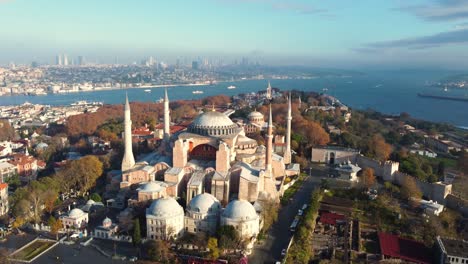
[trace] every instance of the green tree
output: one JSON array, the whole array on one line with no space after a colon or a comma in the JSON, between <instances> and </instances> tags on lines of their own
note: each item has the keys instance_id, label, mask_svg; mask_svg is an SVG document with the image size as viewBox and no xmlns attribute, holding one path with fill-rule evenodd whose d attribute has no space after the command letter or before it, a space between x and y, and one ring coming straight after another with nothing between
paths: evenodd
<instances>
[{"instance_id":1,"label":"green tree","mask_svg":"<svg viewBox=\"0 0 468 264\"><path fill-rule=\"evenodd\" d=\"M101 196L97 193L92 193L89 198L90 199L96 202L102 202L102 200Z\"/></svg>"},{"instance_id":2,"label":"green tree","mask_svg":"<svg viewBox=\"0 0 468 264\"><path fill-rule=\"evenodd\" d=\"M220 227L219 226L217 234L218 238L218 244L221 249L231 249L236 248L240 241L240 238L238 233L234 227L230 225L224 225Z\"/></svg>"},{"instance_id":3,"label":"green tree","mask_svg":"<svg viewBox=\"0 0 468 264\"><path fill-rule=\"evenodd\" d=\"M133 237L133 245L136 246L140 244L141 242L141 235L140 222L138 218L137 217L134 221Z\"/></svg>"},{"instance_id":4,"label":"green tree","mask_svg":"<svg viewBox=\"0 0 468 264\"><path fill-rule=\"evenodd\" d=\"M207 247L209 251L208 256L208 258L212 260L216 260L219 258L219 254L218 241L216 238L212 237L211 236L208 240Z\"/></svg>"}]
</instances>

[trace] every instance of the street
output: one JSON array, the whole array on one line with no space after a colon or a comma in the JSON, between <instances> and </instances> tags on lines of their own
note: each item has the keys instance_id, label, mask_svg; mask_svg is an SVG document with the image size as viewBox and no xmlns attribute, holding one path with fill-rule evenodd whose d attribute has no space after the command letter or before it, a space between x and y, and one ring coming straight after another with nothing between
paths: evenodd
<instances>
[{"instance_id":1,"label":"street","mask_svg":"<svg viewBox=\"0 0 468 264\"><path fill-rule=\"evenodd\" d=\"M311 194L315 188L319 186L321 177L307 176L304 181L302 186L293 197L293 200L281 208L278 215L278 221L273 225L265 239L259 244L255 245L252 255L249 256L249 263L258 264L266 263L267 264L276 263L276 261L281 261L282 258L281 253L282 249L286 248L292 236L292 233L289 228L297 213L304 203L309 203Z\"/></svg>"}]
</instances>

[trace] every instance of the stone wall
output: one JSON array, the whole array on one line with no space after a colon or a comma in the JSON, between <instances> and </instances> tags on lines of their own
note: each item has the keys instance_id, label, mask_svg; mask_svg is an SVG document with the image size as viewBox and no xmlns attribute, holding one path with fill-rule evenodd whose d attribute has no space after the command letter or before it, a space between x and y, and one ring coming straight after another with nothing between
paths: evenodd
<instances>
[{"instance_id":1,"label":"stone wall","mask_svg":"<svg viewBox=\"0 0 468 264\"><path fill-rule=\"evenodd\" d=\"M454 195L450 194L446 197L446 207L450 208L451 209L456 210L461 213L462 213L464 217L468 217L468 201Z\"/></svg>"}]
</instances>

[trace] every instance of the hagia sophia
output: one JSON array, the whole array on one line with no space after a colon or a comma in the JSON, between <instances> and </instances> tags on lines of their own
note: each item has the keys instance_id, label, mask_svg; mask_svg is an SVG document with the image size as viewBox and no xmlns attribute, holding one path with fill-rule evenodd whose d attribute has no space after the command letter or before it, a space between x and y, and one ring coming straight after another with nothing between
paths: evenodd
<instances>
[{"instance_id":1,"label":"hagia sophia","mask_svg":"<svg viewBox=\"0 0 468 264\"><path fill-rule=\"evenodd\" d=\"M118 190L119 197L130 204L152 202L146 210L147 235L148 239L164 239L180 237L184 232L193 233L202 231L213 235L219 225L231 225L236 227L243 236L254 239L259 232L262 224L260 215L262 201L270 200L278 203L284 191L284 182L287 177L299 174L299 164L291 164L291 99L289 95L285 147L283 153L275 153L273 143L273 127L271 105L267 122L262 113L255 111L249 114L247 122L241 124L233 122L227 114L216 111L214 107L198 115L188 127L171 135L171 121L167 89L164 98L164 114L163 141L157 150L136 162L132 150L132 122L130 116L130 105L127 96L124 109L124 145L125 149L120 173L113 177L109 189ZM255 128L265 130L265 146L259 145L256 141L246 135ZM176 200L180 198L186 201L186 212ZM131 192L138 193L132 197L128 197Z\"/></svg>"}]
</instances>

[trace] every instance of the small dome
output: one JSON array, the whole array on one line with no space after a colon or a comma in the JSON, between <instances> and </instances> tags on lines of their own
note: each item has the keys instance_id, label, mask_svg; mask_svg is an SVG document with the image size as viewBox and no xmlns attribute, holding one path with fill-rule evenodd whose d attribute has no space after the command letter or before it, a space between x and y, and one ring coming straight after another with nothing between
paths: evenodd
<instances>
[{"instance_id":1,"label":"small dome","mask_svg":"<svg viewBox=\"0 0 468 264\"><path fill-rule=\"evenodd\" d=\"M251 112L248 116L249 119L256 118L264 118L264 115L261 113L257 111L252 111L254 112Z\"/></svg>"},{"instance_id":2,"label":"small dome","mask_svg":"<svg viewBox=\"0 0 468 264\"><path fill-rule=\"evenodd\" d=\"M183 215L184 213L183 209L174 198L170 197L166 198L161 198L156 200L152 202L148 210L147 209L147 214L150 214L156 217L165 217L163 218L173 217L178 215L181 214Z\"/></svg>"},{"instance_id":3,"label":"small dome","mask_svg":"<svg viewBox=\"0 0 468 264\"><path fill-rule=\"evenodd\" d=\"M91 199L89 200L88 200L86 204L88 205L92 205L95 204L95 201Z\"/></svg>"},{"instance_id":4,"label":"small dome","mask_svg":"<svg viewBox=\"0 0 468 264\"><path fill-rule=\"evenodd\" d=\"M103 221L103 226L110 226L112 224L112 220L110 218L106 217Z\"/></svg>"},{"instance_id":5,"label":"small dome","mask_svg":"<svg viewBox=\"0 0 468 264\"><path fill-rule=\"evenodd\" d=\"M251 220L256 219L259 217L258 216L255 209L253 205L247 201L243 200L234 200L229 203L225 209L222 216L233 220Z\"/></svg>"},{"instance_id":6,"label":"small dome","mask_svg":"<svg viewBox=\"0 0 468 264\"><path fill-rule=\"evenodd\" d=\"M69 213L68 216L71 218L77 218L81 217L84 213L81 209L75 208L76 209L72 209Z\"/></svg>"},{"instance_id":7,"label":"small dome","mask_svg":"<svg viewBox=\"0 0 468 264\"><path fill-rule=\"evenodd\" d=\"M189 211L200 213L208 213L210 212L215 213L220 210L221 206L220 207L220 202L212 195L208 193L204 193L196 196L190 201L188 208Z\"/></svg>"},{"instance_id":8,"label":"small dome","mask_svg":"<svg viewBox=\"0 0 468 264\"><path fill-rule=\"evenodd\" d=\"M163 190L166 187L164 183L160 182L156 182L152 181L145 184L143 184L143 186L138 189L139 191L146 192L159 192Z\"/></svg>"}]
</instances>

